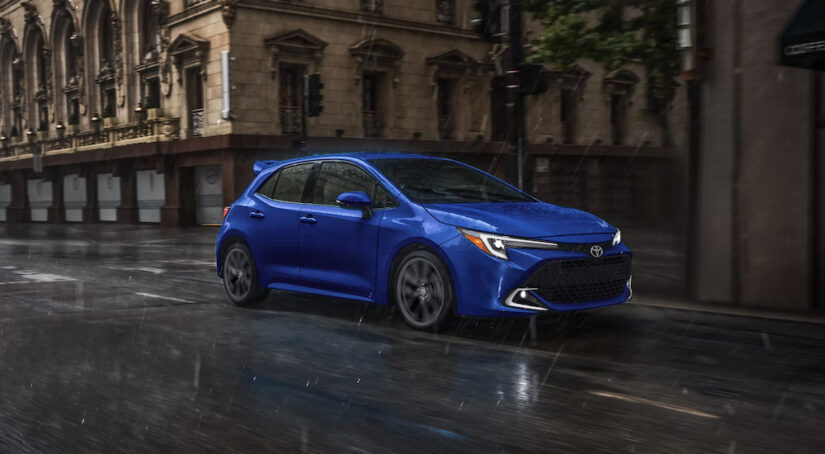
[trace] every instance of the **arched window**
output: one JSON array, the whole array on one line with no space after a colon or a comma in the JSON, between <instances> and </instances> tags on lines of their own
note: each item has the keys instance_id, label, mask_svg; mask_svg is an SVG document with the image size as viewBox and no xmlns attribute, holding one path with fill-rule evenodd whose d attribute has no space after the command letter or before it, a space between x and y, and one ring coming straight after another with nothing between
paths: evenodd
<instances>
[{"instance_id":1,"label":"arched window","mask_svg":"<svg viewBox=\"0 0 825 454\"><path fill-rule=\"evenodd\" d=\"M108 0L91 0L87 6L86 31L90 41L88 47L90 56L87 61L94 71L97 86L90 97L90 105L96 106L93 113L99 113L104 118L116 116L115 62L114 45L116 30L113 23L118 19L113 14Z\"/></svg>"},{"instance_id":2,"label":"arched window","mask_svg":"<svg viewBox=\"0 0 825 454\"><path fill-rule=\"evenodd\" d=\"M30 98L26 100L29 105L27 117L28 129L42 131L48 130L48 118L49 70L49 55L41 29L35 25L28 25L24 37L25 55L28 91Z\"/></svg>"},{"instance_id":3,"label":"arched window","mask_svg":"<svg viewBox=\"0 0 825 454\"><path fill-rule=\"evenodd\" d=\"M140 37L142 56L141 63L157 60L159 50L158 47L158 20L151 0L141 0L141 5L139 21L140 25Z\"/></svg>"},{"instance_id":4,"label":"arched window","mask_svg":"<svg viewBox=\"0 0 825 454\"><path fill-rule=\"evenodd\" d=\"M57 92L55 106L57 121L71 125L79 125L80 87L81 80L79 60L81 56L81 40L77 32L73 16L64 7L55 10L52 16L52 29L53 49L55 66L54 75Z\"/></svg>"},{"instance_id":5,"label":"arched window","mask_svg":"<svg viewBox=\"0 0 825 454\"><path fill-rule=\"evenodd\" d=\"M22 126L21 107L22 95L20 59L17 48L13 40L4 35L0 41L0 73L2 79L2 107L3 105L1 132L8 137L20 138Z\"/></svg>"},{"instance_id":6,"label":"arched window","mask_svg":"<svg viewBox=\"0 0 825 454\"><path fill-rule=\"evenodd\" d=\"M139 0L138 16L139 32L139 54L136 59L140 64L138 69L140 76L140 89L139 98L144 107L148 109L161 107L159 61L160 49L159 42L160 38L159 31L159 25L160 15L165 14L165 4L156 0Z\"/></svg>"}]
</instances>

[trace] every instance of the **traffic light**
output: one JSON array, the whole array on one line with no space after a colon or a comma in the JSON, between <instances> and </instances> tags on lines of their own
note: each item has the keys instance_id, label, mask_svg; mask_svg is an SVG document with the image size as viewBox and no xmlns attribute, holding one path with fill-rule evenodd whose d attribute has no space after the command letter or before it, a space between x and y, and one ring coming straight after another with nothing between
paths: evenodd
<instances>
[{"instance_id":1,"label":"traffic light","mask_svg":"<svg viewBox=\"0 0 825 454\"><path fill-rule=\"evenodd\" d=\"M321 93L324 86L319 73L315 73L308 76L307 87L307 116L312 117L316 117L320 115L323 110L323 96Z\"/></svg>"},{"instance_id":2,"label":"traffic light","mask_svg":"<svg viewBox=\"0 0 825 454\"><path fill-rule=\"evenodd\" d=\"M493 42L501 42L502 28L501 18L502 14L501 7L498 0L474 0L473 7L478 13L478 17L471 21L476 31L482 35L485 40Z\"/></svg>"},{"instance_id":3,"label":"traffic light","mask_svg":"<svg viewBox=\"0 0 825 454\"><path fill-rule=\"evenodd\" d=\"M519 78L518 82L521 92L526 95L535 95L543 93L548 89L548 74L540 63L524 63L517 65Z\"/></svg>"}]
</instances>

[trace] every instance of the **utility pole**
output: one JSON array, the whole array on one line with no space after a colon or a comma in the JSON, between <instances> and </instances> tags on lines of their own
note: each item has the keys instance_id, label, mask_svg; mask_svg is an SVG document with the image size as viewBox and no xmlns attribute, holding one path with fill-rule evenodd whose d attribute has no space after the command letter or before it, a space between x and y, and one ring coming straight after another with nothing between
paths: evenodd
<instances>
[{"instance_id":1,"label":"utility pole","mask_svg":"<svg viewBox=\"0 0 825 454\"><path fill-rule=\"evenodd\" d=\"M508 137L510 152L516 156L517 164L517 180L519 189L524 190L524 158L526 154L525 127L525 105L524 101L525 93L523 87L524 81L520 72L524 60L523 37L523 16L521 0L509 0L509 30L510 44L509 48L511 60L510 64L508 89L509 101L511 105L512 130Z\"/></svg>"}]
</instances>

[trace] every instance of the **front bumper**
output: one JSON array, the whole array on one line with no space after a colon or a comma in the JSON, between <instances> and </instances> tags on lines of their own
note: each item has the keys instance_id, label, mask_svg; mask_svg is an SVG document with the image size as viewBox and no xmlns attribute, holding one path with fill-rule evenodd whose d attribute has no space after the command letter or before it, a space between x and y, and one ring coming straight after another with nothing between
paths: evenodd
<instances>
[{"instance_id":1,"label":"front bumper","mask_svg":"<svg viewBox=\"0 0 825 454\"><path fill-rule=\"evenodd\" d=\"M457 314L479 316L533 315L550 310L555 311L566 311L586 309L622 303L628 300L632 294L630 276L631 251L622 243L605 250L603 257L594 259L584 252L564 250L508 249L509 261L492 257L479 250L463 237L458 237L442 245L450 259L454 274L457 302ZM620 266L608 267L583 272L574 268L583 266L587 268L600 261L605 262L611 261ZM573 269L559 270L558 264L574 264ZM595 278L592 289L587 282Z\"/></svg>"}]
</instances>

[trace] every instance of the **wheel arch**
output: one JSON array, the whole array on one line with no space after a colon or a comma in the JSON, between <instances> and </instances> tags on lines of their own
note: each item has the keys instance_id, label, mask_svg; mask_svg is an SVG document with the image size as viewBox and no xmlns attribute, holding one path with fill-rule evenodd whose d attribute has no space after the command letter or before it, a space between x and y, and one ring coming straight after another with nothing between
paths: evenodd
<instances>
[{"instance_id":1,"label":"wheel arch","mask_svg":"<svg viewBox=\"0 0 825 454\"><path fill-rule=\"evenodd\" d=\"M449 278L455 301L453 308L455 312L459 299L458 286L455 281L456 272L453 264L444 250L437 244L425 238L411 238L397 245L396 246L392 255L392 259L388 261L384 274L385 290L382 295L385 299L385 304L394 306L395 302L392 293L393 286L391 284L394 273L402 258L406 256L409 252L416 250L426 250L432 253L441 260L449 272Z\"/></svg>"},{"instance_id":2,"label":"wheel arch","mask_svg":"<svg viewBox=\"0 0 825 454\"><path fill-rule=\"evenodd\" d=\"M234 244L240 243L245 245L251 252L252 250L243 235L237 231L233 231L225 234L222 238L219 244L217 254L217 268L218 276L222 278L222 273L223 263L227 250ZM253 253L253 260L254 258L254 251Z\"/></svg>"}]
</instances>

